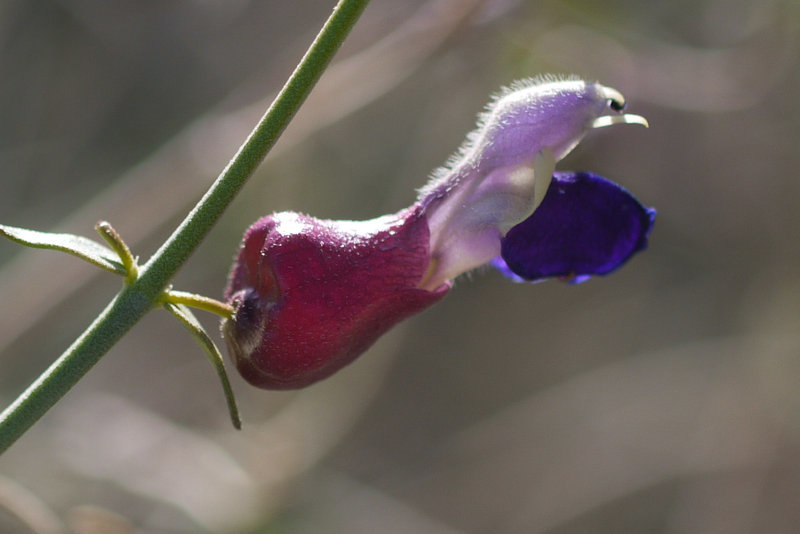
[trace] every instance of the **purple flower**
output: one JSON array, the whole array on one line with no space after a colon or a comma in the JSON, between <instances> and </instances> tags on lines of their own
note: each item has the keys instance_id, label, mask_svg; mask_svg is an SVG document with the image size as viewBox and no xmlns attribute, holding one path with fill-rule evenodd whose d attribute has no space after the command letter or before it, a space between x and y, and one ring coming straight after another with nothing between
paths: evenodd
<instances>
[{"instance_id":1,"label":"purple flower","mask_svg":"<svg viewBox=\"0 0 800 534\"><path fill-rule=\"evenodd\" d=\"M571 151L591 128L620 123L647 124L642 117L623 113L624 99L618 91L589 81L544 79L521 82L502 92L480 117L479 127L446 166L436 171L414 205L393 215L367 221L325 221L294 213L279 213L262 218L247 230L224 295L234 308L234 316L222 324L223 333L240 372L250 383L263 388L285 389L303 387L332 374L358 356L392 325L444 298L456 276L488 263L516 281L536 281L553 277L578 282L613 271L645 246L656 215L621 187L593 173L555 173L555 163Z\"/></svg>"}]
</instances>

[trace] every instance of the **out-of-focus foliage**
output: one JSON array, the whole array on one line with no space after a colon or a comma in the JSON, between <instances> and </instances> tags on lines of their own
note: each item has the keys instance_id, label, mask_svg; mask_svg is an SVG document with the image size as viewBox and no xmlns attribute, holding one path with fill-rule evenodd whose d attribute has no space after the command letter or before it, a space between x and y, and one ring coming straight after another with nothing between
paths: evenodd
<instances>
[{"instance_id":1,"label":"out-of-focus foliage","mask_svg":"<svg viewBox=\"0 0 800 534\"><path fill-rule=\"evenodd\" d=\"M614 86L625 94L631 111L648 117L651 129L619 128L592 135L559 167L599 172L628 187L660 211L649 249L612 276L574 287L555 283L517 286L493 272L475 274L437 306L401 326L341 374L298 394L256 391L234 376L245 429L232 431L214 372L178 324L161 311L146 318L62 402L0 459L0 532L152 533L217 532L436 533L794 532L800 520L797 503L800 480L800 196L798 136L800 129L800 14L794 2L773 0L632 1L374 0L340 57L241 197L175 281L178 288L219 296L241 233L258 215L289 208L331 218L370 218L408 205L428 174L458 146L492 91L516 78L543 73L573 73ZM90 235L97 219L108 219L144 259L213 179L290 71L333 5L330 1L36 2L9 0L0 9L0 223ZM66 347L116 291L119 279L55 252L24 250L4 241L0 247L0 400L5 406Z\"/></svg>"}]
</instances>

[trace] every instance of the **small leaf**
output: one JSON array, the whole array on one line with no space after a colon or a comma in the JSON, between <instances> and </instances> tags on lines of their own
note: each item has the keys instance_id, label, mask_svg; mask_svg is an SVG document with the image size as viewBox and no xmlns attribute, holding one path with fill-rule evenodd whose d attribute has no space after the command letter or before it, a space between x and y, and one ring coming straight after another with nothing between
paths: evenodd
<instances>
[{"instance_id":1,"label":"small leaf","mask_svg":"<svg viewBox=\"0 0 800 534\"><path fill-rule=\"evenodd\" d=\"M164 307L177 318L192 335L205 351L210 362L214 367L222 384L232 423L237 430L241 430L241 422L234 394L227 375L221 353L195 316L187 306L180 304L173 304L165 301Z\"/></svg>"},{"instance_id":2,"label":"small leaf","mask_svg":"<svg viewBox=\"0 0 800 534\"><path fill-rule=\"evenodd\" d=\"M125 268L112 250L90 239L80 236L71 234L43 232L3 225L0 225L0 235L21 244L31 247L36 248L57 250L71 254L110 272L126 276Z\"/></svg>"},{"instance_id":3,"label":"small leaf","mask_svg":"<svg viewBox=\"0 0 800 534\"><path fill-rule=\"evenodd\" d=\"M127 245L121 237L107 221L99 221L95 227L100 236L104 239L115 253L121 262L126 273L126 282L130 283L138 278L138 273L139 269L136 258L132 254Z\"/></svg>"}]
</instances>

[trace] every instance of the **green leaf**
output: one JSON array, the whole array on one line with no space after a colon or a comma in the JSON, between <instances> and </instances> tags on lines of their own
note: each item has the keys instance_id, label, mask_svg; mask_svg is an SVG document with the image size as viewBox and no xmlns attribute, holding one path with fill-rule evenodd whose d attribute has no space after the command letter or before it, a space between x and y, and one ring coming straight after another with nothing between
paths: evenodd
<instances>
[{"instance_id":1,"label":"green leaf","mask_svg":"<svg viewBox=\"0 0 800 534\"><path fill-rule=\"evenodd\" d=\"M231 420L233 425L237 430L241 430L241 422L234 394L226 372L222 356L218 348L197 319L188 307L182 304L173 304L165 301L164 307L177 318L201 346L204 350L210 362L214 367L221 382L228 407Z\"/></svg>"},{"instance_id":2,"label":"green leaf","mask_svg":"<svg viewBox=\"0 0 800 534\"><path fill-rule=\"evenodd\" d=\"M57 250L71 254L90 263L113 273L127 275L125 268L118 259L114 251L90 239L80 236L71 234L42 232L23 228L19 228L0 224L0 234L15 242L31 247L36 248Z\"/></svg>"},{"instance_id":3,"label":"green leaf","mask_svg":"<svg viewBox=\"0 0 800 534\"><path fill-rule=\"evenodd\" d=\"M139 269L136 258L132 254L126 243L107 221L99 221L95 227L100 236L105 240L118 257L126 273L126 283L130 283L138 277Z\"/></svg>"}]
</instances>

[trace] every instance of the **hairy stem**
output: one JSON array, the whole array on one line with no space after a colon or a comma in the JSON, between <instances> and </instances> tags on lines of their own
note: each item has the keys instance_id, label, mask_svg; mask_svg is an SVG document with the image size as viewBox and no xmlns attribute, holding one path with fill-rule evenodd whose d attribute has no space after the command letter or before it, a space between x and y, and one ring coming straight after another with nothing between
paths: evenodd
<instances>
[{"instance_id":1,"label":"hairy stem","mask_svg":"<svg viewBox=\"0 0 800 534\"><path fill-rule=\"evenodd\" d=\"M303 102L362 13L369 0L340 0L320 32L271 106L228 165L203 197L169 238L140 270L138 278L127 284L90 326L47 370L0 415L0 454L11 445L55 404L145 314L156 306L172 278L218 219L275 143Z\"/></svg>"},{"instance_id":2,"label":"hairy stem","mask_svg":"<svg viewBox=\"0 0 800 534\"><path fill-rule=\"evenodd\" d=\"M164 293L163 302L171 304L179 304L213 313L227 319L231 318L234 311L233 307L223 302L201 295L180 291L171 290Z\"/></svg>"}]
</instances>

